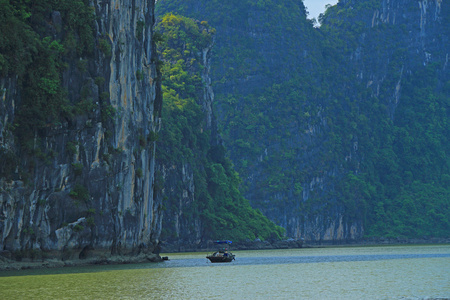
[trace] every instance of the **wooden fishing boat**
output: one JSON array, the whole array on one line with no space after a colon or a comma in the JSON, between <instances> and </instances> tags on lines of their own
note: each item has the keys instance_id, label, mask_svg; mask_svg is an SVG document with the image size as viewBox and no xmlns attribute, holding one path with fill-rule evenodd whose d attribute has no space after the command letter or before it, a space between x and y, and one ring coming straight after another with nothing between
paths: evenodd
<instances>
[{"instance_id":1,"label":"wooden fishing boat","mask_svg":"<svg viewBox=\"0 0 450 300\"><path fill-rule=\"evenodd\" d=\"M206 256L207 259L212 263L220 263L231 262L235 259L235 255L230 252L228 252L228 248L226 247L222 247L222 248L215 252ZM228 240L226 241L216 241L215 243L219 245L224 244L230 244L233 242Z\"/></svg>"}]
</instances>

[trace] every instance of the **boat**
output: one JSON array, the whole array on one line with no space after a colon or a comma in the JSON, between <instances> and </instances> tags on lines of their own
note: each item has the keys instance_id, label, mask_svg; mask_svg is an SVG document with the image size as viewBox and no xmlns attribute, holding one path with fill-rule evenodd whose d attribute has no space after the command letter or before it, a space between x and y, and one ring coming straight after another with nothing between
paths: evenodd
<instances>
[{"instance_id":1,"label":"boat","mask_svg":"<svg viewBox=\"0 0 450 300\"><path fill-rule=\"evenodd\" d=\"M222 247L217 251L213 253L206 256L207 259L212 263L220 263L231 262L235 259L235 255L230 252L228 252L228 248L226 247ZM214 243L218 245L229 245L233 242L231 241L225 240L227 241L215 241Z\"/></svg>"}]
</instances>

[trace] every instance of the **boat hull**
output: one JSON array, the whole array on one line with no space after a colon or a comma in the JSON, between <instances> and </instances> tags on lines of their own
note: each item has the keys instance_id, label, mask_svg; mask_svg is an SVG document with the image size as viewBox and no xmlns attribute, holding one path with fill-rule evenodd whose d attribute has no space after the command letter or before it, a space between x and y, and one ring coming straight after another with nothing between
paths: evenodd
<instances>
[{"instance_id":1,"label":"boat hull","mask_svg":"<svg viewBox=\"0 0 450 300\"><path fill-rule=\"evenodd\" d=\"M206 258L210 260L212 264L213 263L225 263L233 261L235 259L234 256L234 255L230 256L207 256Z\"/></svg>"}]
</instances>

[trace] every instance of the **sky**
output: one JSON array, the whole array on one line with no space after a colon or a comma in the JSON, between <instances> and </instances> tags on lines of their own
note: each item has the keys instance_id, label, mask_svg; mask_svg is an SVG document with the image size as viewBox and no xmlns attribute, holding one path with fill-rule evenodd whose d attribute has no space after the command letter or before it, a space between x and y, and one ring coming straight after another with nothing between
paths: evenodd
<instances>
[{"instance_id":1,"label":"sky","mask_svg":"<svg viewBox=\"0 0 450 300\"><path fill-rule=\"evenodd\" d=\"M305 6L309 14L308 19L316 18L316 20L320 13L323 13L325 9L325 5L329 4L333 5L337 3L339 1L337 0L303 0Z\"/></svg>"}]
</instances>

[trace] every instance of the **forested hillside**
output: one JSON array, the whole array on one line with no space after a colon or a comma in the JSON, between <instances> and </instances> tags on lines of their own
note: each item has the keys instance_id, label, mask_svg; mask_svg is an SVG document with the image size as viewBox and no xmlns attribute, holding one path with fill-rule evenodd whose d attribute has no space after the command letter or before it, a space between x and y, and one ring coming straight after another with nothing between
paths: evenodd
<instances>
[{"instance_id":1,"label":"forested hillside","mask_svg":"<svg viewBox=\"0 0 450 300\"><path fill-rule=\"evenodd\" d=\"M258 211L251 208L248 201L244 199L239 190L240 180L230 161L225 155L225 150L217 133L215 116L210 108L214 95L210 85L209 71L210 65L210 51L213 46L215 29L209 26L207 22L201 22L172 14L168 14L157 20L156 34L159 38L158 49L161 61L162 87L164 103L163 108L162 128L158 135L157 150L158 171L157 176L160 192L165 207L161 240L169 242L181 242L183 247L190 245L205 245L209 239L232 239L239 241L261 239L280 239L283 235L283 229L276 226Z\"/></svg>"},{"instance_id":2,"label":"forested hillside","mask_svg":"<svg viewBox=\"0 0 450 300\"><path fill-rule=\"evenodd\" d=\"M286 228L289 236L311 240L331 240L358 239L365 236L412 237L449 235L450 170L449 117L450 80L448 65L450 3L443 1L341 1L320 17L321 28L314 28L301 1L246 1L160 0L157 4L157 15L173 12L207 22L217 30L211 69L218 122L228 153L243 181L242 188L254 208L258 208L274 222Z\"/></svg>"},{"instance_id":3,"label":"forested hillside","mask_svg":"<svg viewBox=\"0 0 450 300\"><path fill-rule=\"evenodd\" d=\"M354 102L350 105L353 115L348 113L348 119L358 120L354 133L358 139L360 162L357 186L368 186L374 193L367 197L367 233L371 235L382 235L415 237L424 235L435 236L449 236L448 208L450 203L449 176L450 161L448 156L450 144L448 139L450 127L449 120L449 71L447 67L450 5L439 1L423 2L414 5L406 1L398 1L387 5L383 2L368 1L364 3L345 3L329 9L322 19L322 30L336 42L345 40L341 33L345 32L346 45L340 44L341 54L349 64L349 76L356 77L349 99ZM369 95L358 94L365 89ZM345 16L348 21L344 23L341 16Z\"/></svg>"}]
</instances>

